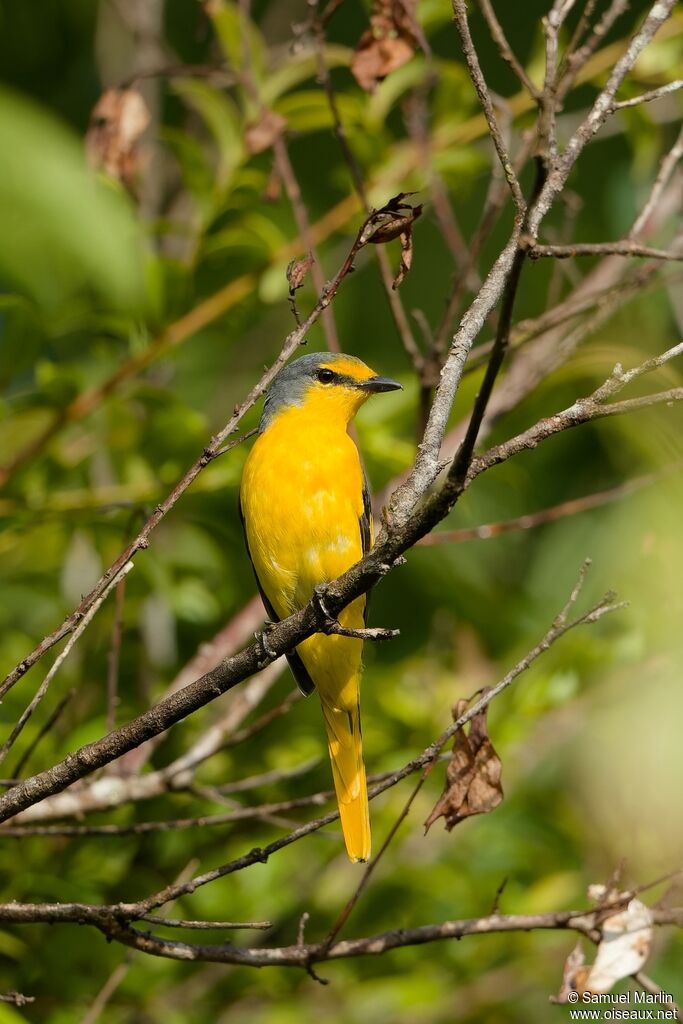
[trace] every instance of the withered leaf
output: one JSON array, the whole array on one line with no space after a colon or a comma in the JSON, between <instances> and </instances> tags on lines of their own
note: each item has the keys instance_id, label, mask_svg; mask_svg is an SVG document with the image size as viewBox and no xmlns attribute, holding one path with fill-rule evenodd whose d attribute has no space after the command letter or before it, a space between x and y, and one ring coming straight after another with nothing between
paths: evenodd
<instances>
[{"instance_id":1,"label":"withered leaf","mask_svg":"<svg viewBox=\"0 0 683 1024\"><path fill-rule=\"evenodd\" d=\"M367 219L361 238L361 243L383 244L396 238L412 227L413 223L422 215L423 205L419 204L413 206L402 201L415 193L400 193L391 199L381 208L372 212Z\"/></svg>"},{"instance_id":2,"label":"withered leaf","mask_svg":"<svg viewBox=\"0 0 683 1024\"><path fill-rule=\"evenodd\" d=\"M410 227L400 235L401 245L401 256L398 271L392 283L392 287L395 291L401 285L412 264L413 253L412 234L412 230Z\"/></svg>"},{"instance_id":3,"label":"withered leaf","mask_svg":"<svg viewBox=\"0 0 683 1024\"><path fill-rule=\"evenodd\" d=\"M416 13L417 0L373 0L370 18L370 26L362 35L357 45L351 64L351 70L359 85L367 92L374 92L378 84L389 74L409 61L417 47L416 28Z\"/></svg>"},{"instance_id":4,"label":"withered leaf","mask_svg":"<svg viewBox=\"0 0 683 1024\"><path fill-rule=\"evenodd\" d=\"M150 121L150 114L144 99L138 89L109 89L104 92L93 110L86 136L86 153L91 166L104 172L131 187L141 164L138 143Z\"/></svg>"},{"instance_id":5,"label":"withered leaf","mask_svg":"<svg viewBox=\"0 0 683 1024\"><path fill-rule=\"evenodd\" d=\"M653 932L652 915L648 907L633 897L624 909L606 918L600 926L601 936L595 960L592 965L586 965L583 954L578 946L570 955L565 964L563 979L556 1002L567 1002L570 992L587 993L608 993L617 982L638 972L646 962L650 952Z\"/></svg>"},{"instance_id":6,"label":"withered leaf","mask_svg":"<svg viewBox=\"0 0 683 1024\"><path fill-rule=\"evenodd\" d=\"M422 213L423 207L421 203L413 206L403 200L416 193L400 193L395 196L383 207L371 213L367 220L361 236L361 243L384 244L397 238L401 240L401 257L398 271L392 285L394 291L401 285L412 264L413 251L412 236L412 225Z\"/></svg>"},{"instance_id":7,"label":"withered leaf","mask_svg":"<svg viewBox=\"0 0 683 1024\"><path fill-rule=\"evenodd\" d=\"M603 921L601 928L602 935L595 960L584 983L585 990L600 993L608 992L620 980L638 972L643 967L649 956L653 935L652 916L649 908L640 901L635 898L630 900L626 908Z\"/></svg>"},{"instance_id":8,"label":"withered leaf","mask_svg":"<svg viewBox=\"0 0 683 1024\"><path fill-rule=\"evenodd\" d=\"M425 822L426 832L439 817L445 818L445 827L449 831L461 821L472 815L490 812L501 803L503 796L501 780L502 764L488 736L486 721L486 707L470 721L468 734L462 728L456 735L451 758L447 769L444 793ZM456 721L467 707L467 700L460 700L453 710L453 717Z\"/></svg>"},{"instance_id":9,"label":"withered leaf","mask_svg":"<svg viewBox=\"0 0 683 1024\"><path fill-rule=\"evenodd\" d=\"M300 260L291 260L287 267L286 275L289 286L289 291L290 297L294 295L295 291L301 288L308 273L314 262L313 254L309 253Z\"/></svg>"},{"instance_id":10,"label":"withered leaf","mask_svg":"<svg viewBox=\"0 0 683 1024\"><path fill-rule=\"evenodd\" d=\"M264 110L259 120L247 126L245 130L244 137L245 146L248 152L253 155L262 152L271 147L277 138L283 133L286 126L286 121L282 116L271 110Z\"/></svg>"},{"instance_id":11,"label":"withered leaf","mask_svg":"<svg viewBox=\"0 0 683 1024\"><path fill-rule=\"evenodd\" d=\"M586 971L585 965L585 958L580 939L566 959L563 971L563 976L559 992L557 996L552 998L551 1002L564 1003L569 1002L569 993L577 990L577 979L581 977Z\"/></svg>"}]
</instances>

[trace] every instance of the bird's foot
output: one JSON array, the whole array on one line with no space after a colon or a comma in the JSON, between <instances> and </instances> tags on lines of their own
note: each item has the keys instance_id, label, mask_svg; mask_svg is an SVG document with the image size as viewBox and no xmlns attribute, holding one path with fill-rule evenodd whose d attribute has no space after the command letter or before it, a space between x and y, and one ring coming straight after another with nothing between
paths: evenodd
<instances>
[{"instance_id":1,"label":"bird's foot","mask_svg":"<svg viewBox=\"0 0 683 1024\"><path fill-rule=\"evenodd\" d=\"M325 586L322 584L315 587L313 593L313 599L317 605L325 621L325 625L337 624L337 619L329 611L325 603Z\"/></svg>"},{"instance_id":2,"label":"bird's foot","mask_svg":"<svg viewBox=\"0 0 683 1024\"><path fill-rule=\"evenodd\" d=\"M267 620L264 629L259 633L255 633L254 636L261 650L259 661L259 667L263 667L276 659L279 655L271 646L268 639L268 635L275 624Z\"/></svg>"}]
</instances>

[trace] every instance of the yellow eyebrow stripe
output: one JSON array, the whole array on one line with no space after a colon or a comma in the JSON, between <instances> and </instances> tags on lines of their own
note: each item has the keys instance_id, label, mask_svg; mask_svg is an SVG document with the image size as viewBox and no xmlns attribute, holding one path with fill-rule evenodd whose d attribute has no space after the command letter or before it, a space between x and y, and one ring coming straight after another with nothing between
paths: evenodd
<instances>
[{"instance_id":1,"label":"yellow eyebrow stripe","mask_svg":"<svg viewBox=\"0 0 683 1024\"><path fill-rule=\"evenodd\" d=\"M364 381L375 375L374 371L355 360L336 359L327 363L321 363L320 368L329 369L337 374L348 376L358 381Z\"/></svg>"}]
</instances>

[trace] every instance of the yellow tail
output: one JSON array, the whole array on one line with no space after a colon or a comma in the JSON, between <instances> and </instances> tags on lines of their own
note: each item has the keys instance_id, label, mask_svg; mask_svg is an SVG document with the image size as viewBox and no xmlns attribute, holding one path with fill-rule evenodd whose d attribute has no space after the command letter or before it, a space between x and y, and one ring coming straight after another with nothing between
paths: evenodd
<instances>
[{"instance_id":1,"label":"yellow tail","mask_svg":"<svg viewBox=\"0 0 683 1024\"><path fill-rule=\"evenodd\" d=\"M337 708L321 697L321 701L327 736L335 788L347 853L352 861L368 861L371 849L371 837L365 769L363 764L359 705L349 711Z\"/></svg>"}]
</instances>

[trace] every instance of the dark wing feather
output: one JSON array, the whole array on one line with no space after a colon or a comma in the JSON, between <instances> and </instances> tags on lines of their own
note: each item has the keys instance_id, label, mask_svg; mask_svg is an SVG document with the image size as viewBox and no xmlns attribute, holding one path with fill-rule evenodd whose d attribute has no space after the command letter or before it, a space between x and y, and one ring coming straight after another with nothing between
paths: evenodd
<instances>
[{"instance_id":1,"label":"dark wing feather","mask_svg":"<svg viewBox=\"0 0 683 1024\"><path fill-rule=\"evenodd\" d=\"M371 500L367 478L363 471L363 512L359 519L363 555L366 556L372 545L372 511ZM368 623L369 593L367 593L365 598L364 619L366 627Z\"/></svg>"},{"instance_id":2,"label":"dark wing feather","mask_svg":"<svg viewBox=\"0 0 683 1024\"><path fill-rule=\"evenodd\" d=\"M293 675L301 692L308 697L314 690L315 685L298 654L293 650L285 655ZM280 621L259 580L249 548L245 523L240 501L238 499L238 510L244 533L245 545L252 567L262 601L270 621L275 622Z\"/></svg>"}]
</instances>

